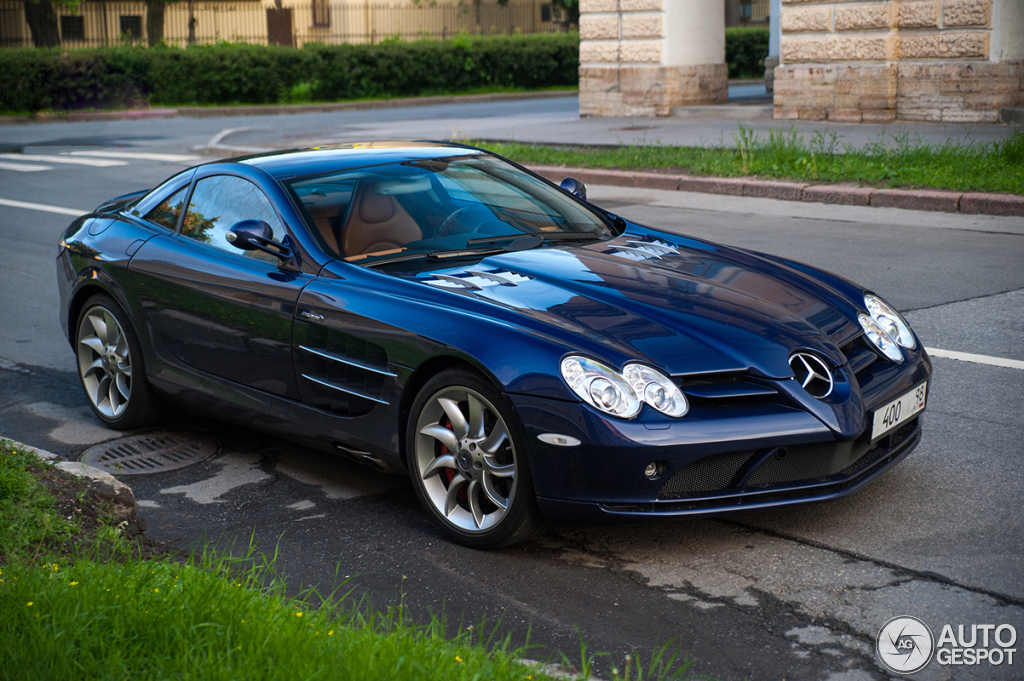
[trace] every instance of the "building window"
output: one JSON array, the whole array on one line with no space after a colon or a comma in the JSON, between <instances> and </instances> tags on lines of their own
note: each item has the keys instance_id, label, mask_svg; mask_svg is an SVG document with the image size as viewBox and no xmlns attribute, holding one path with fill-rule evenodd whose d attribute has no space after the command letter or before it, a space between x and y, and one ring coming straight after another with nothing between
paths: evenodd
<instances>
[{"instance_id":1,"label":"building window","mask_svg":"<svg viewBox=\"0 0 1024 681\"><path fill-rule=\"evenodd\" d=\"M121 36L128 36L133 40L139 40L142 36L142 26L141 15L120 15L120 32Z\"/></svg>"},{"instance_id":2,"label":"building window","mask_svg":"<svg viewBox=\"0 0 1024 681\"><path fill-rule=\"evenodd\" d=\"M313 27L318 28L325 28L330 27L330 7L327 0L313 0L312 5L312 9Z\"/></svg>"},{"instance_id":3,"label":"building window","mask_svg":"<svg viewBox=\"0 0 1024 681\"><path fill-rule=\"evenodd\" d=\"M542 4L541 7L541 22L550 22L552 19L552 8L551 4Z\"/></svg>"},{"instance_id":4,"label":"building window","mask_svg":"<svg viewBox=\"0 0 1024 681\"><path fill-rule=\"evenodd\" d=\"M752 2L740 2L740 18L748 20L752 18Z\"/></svg>"},{"instance_id":5,"label":"building window","mask_svg":"<svg viewBox=\"0 0 1024 681\"><path fill-rule=\"evenodd\" d=\"M84 32L84 17L80 16L60 16L60 32L62 41L81 41L85 39Z\"/></svg>"}]
</instances>

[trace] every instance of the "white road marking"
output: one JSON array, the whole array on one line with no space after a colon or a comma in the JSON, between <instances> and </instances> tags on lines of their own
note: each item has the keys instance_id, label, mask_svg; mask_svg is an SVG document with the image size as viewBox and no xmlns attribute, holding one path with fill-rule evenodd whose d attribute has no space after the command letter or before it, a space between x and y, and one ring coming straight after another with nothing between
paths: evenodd
<instances>
[{"instance_id":1,"label":"white road marking","mask_svg":"<svg viewBox=\"0 0 1024 681\"><path fill-rule=\"evenodd\" d=\"M0 162L0 170L9 170L21 172L32 172L52 170L52 166L25 164L19 164Z\"/></svg>"},{"instance_id":2,"label":"white road marking","mask_svg":"<svg viewBox=\"0 0 1024 681\"><path fill-rule=\"evenodd\" d=\"M137 160L150 160L155 161L178 162L186 163L201 160L200 156L176 154L140 152L100 151L74 151L69 154L75 156L100 157L105 158Z\"/></svg>"},{"instance_id":3,"label":"white road marking","mask_svg":"<svg viewBox=\"0 0 1024 681\"><path fill-rule=\"evenodd\" d=\"M932 348L925 348L929 355L963 361L1015 369L1024 370L1024 361L982 355Z\"/></svg>"},{"instance_id":4,"label":"white road marking","mask_svg":"<svg viewBox=\"0 0 1024 681\"><path fill-rule=\"evenodd\" d=\"M4 199L0 198L0 205L39 211L49 212L73 216L77 217L92 212L89 210L75 209L48 205Z\"/></svg>"},{"instance_id":5,"label":"white road marking","mask_svg":"<svg viewBox=\"0 0 1024 681\"><path fill-rule=\"evenodd\" d=\"M24 154L0 153L0 159L32 161L67 164L81 165L95 167L102 167L121 166L128 165L128 161L123 161L108 159L74 158L68 155L46 155Z\"/></svg>"}]
</instances>

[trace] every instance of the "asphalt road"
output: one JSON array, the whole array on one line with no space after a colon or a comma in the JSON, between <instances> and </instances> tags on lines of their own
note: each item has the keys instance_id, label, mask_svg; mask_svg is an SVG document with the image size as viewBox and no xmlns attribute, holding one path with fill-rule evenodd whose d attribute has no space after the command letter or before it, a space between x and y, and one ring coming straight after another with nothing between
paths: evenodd
<instances>
[{"instance_id":1,"label":"asphalt road","mask_svg":"<svg viewBox=\"0 0 1024 681\"><path fill-rule=\"evenodd\" d=\"M153 537L187 546L207 540L240 549L254 537L263 550L280 546L281 565L294 583L330 590L344 580L380 607L402 597L415 613L445 611L452 626L496 627L543 646L535 657L560 649L574 656L581 635L596 649L614 653L600 664L604 671L633 647L643 655L670 638L697 661L693 669L725 679L861 680L887 678L873 657L874 635L887 619L904 614L922 617L937 633L942 624L1010 623L1024 636L1024 520L1023 369L936 357L922 444L904 463L850 498L826 505L717 519L610 528L561 526L533 541L498 552L476 552L451 544L426 520L407 483L255 433L189 415L166 427L211 433L222 445L218 456L178 471L129 478ZM652 226L795 257L868 284L903 310L929 348L1024 361L1024 220L798 204L759 199L592 187L591 200ZM112 153L122 157L64 156L125 163L103 167L0 157L0 434L73 459L91 445L118 437L93 420L76 381L72 351L59 332L53 262L58 234L72 217L11 202L86 211L112 195L151 185L194 161L129 157L122 154L186 154L226 128L260 127L268 121L240 119L43 125L0 128L0 146L17 153L45 156L77 151ZM481 126L501 112L491 104L440 111L431 109L375 112L371 133L393 119L401 137L427 136L446 120L470 120ZM316 119L277 116L263 143L278 144L286 134L309 140L331 127L358 124L341 115L318 114ZM1021 676L1019 660L1014 666L942 667L933 662L918 679L1009 679ZM555 104L524 103L541 120L562 114ZM48 168L29 172L9 169L17 164Z\"/></svg>"}]
</instances>

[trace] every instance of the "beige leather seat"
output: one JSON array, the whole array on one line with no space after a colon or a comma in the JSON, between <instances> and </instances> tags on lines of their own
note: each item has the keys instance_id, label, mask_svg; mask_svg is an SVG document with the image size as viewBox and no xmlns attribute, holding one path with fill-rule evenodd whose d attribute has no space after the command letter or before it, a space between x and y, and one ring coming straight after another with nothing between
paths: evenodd
<instances>
[{"instance_id":1,"label":"beige leather seat","mask_svg":"<svg viewBox=\"0 0 1024 681\"><path fill-rule=\"evenodd\" d=\"M410 242L423 239L422 231L416 222L392 195L381 195L376 193L376 183L372 180L363 180L357 187L348 218L341 232L341 245L345 257L397 249Z\"/></svg>"},{"instance_id":2,"label":"beige leather seat","mask_svg":"<svg viewBox=\"0 0 1024 681\"><path fill-rule=\"evenodd\" d=\"M337 203L323 204L316 204L304 200L304 206L308 214L312 219L326 247L335 255L340 255L335 229L342 208Z\"/></svg>"}]
</instances>

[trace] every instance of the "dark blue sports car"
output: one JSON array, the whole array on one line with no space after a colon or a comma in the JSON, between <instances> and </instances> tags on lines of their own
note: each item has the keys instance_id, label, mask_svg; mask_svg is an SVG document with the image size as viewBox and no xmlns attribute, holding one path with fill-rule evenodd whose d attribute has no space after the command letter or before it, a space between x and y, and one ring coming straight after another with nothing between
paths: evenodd
<instances>
[{"instance_id":1,"label":"dark blue sports car","mask_svg":"<svg viewBox=\"0 0 1024 681\"><path fill-rule=\"evenodd\" d=\"M560 188L523 168L479 149L442 143L374 143L274 153L205 164L177 174L155 190L117 198L71 224L61 240L57 265L63 327L77 356L81 384L97 417L113 429L135 429L153 424L164 401L253 427L394 472L408 472L423 506L447 533L471 547L496 547L523 540L551 521L614 521L704 515L830 500L852 492L906 456L918 444L931 366L924 349L899 313L865 288L802 263L644 228L587 202L583 184L568 177Z\"/></svg>"}]
</instances>

